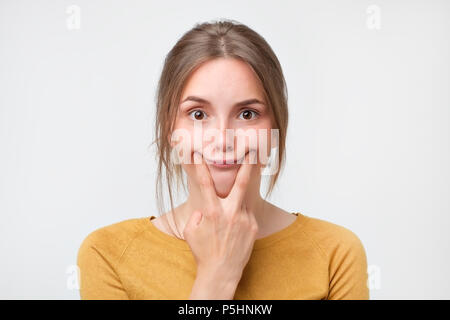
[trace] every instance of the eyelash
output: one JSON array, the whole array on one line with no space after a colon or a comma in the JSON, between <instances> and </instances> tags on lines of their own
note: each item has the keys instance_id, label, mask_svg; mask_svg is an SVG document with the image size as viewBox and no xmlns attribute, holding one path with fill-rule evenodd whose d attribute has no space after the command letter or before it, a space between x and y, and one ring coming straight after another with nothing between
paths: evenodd
<instances>
[{"instance_id":1,"label":"eyelash","mask_svg":"<svg viewBox=\"0 0 450 320\"><path fill-rule=\"evenodd\" d=\"M256 118L260 116L259 112L256 111L251 109L244 109L240 112L240 116L244 111L249 111L253 113L254 115L255 116L251 119L247 120L248 119L242 119L248 121L254 120L254 118ZM192 116L190 115L197 111L201 111L202 112L206 115L206 114L203 110L197 109L191 109L191 110L187 112L188 116ZM203 120L198 120L191 117L193 121L201 121Z\"/></svg>"}]
</instances>

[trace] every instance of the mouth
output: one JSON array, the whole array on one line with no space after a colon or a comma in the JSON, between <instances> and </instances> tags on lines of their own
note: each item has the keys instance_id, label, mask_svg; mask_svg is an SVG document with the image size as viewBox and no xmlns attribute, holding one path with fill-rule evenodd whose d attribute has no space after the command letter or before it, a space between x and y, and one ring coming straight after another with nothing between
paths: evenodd
<instances>
[{"instance_id":1,"label":"mouth","mask_svg":"<svg viewBox=\"0 0 450 320\"><path fill-rule=\"evenodd\" d=\"M210 166L220 169L233 169L239 167L245 159L246 153L242 158L238 159L229 160L221 159L210 159L204 158L206 163Z\"/></svg>"}]
</instances>

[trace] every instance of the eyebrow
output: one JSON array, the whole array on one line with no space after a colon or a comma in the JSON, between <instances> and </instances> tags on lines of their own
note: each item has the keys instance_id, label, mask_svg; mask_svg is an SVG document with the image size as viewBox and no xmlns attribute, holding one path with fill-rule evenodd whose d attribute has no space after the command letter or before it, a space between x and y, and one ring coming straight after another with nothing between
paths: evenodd
<instances>
[{"instance_id":1,"label":"eyebrow","mask_svg":"<svg viewBox=\"0 0 450 320\"><path fill-rule=\"evenodd\" d=\"M260 104L265 106L265 103L255 98L251 98L253 99L249 99L236 103L235 106L238 107L245 106L253 104ZM183 103L187 101L192 101L206 104L210 105L212 104L208 101L202 98L195 96L189 96L180 103Z\"/></svg>"}]
</instances>

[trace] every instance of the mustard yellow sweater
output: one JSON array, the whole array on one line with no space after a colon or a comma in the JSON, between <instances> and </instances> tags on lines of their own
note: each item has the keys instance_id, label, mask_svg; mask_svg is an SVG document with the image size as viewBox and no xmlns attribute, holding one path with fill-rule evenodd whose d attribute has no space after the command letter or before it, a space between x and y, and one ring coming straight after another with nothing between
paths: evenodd
<instances>
[{"instance_id":1,"label":"mustard yellow sweater","mask_svg":"<svg viewBox=\"0 0 450 320\"><path fill-rule=\"evenodd\" d=\"M366 252L361 241L353 232L346 228L320 219L307 216L300 213L292 213L298 216L295 221L280 231L255 241L252 253L236 290L234 300L250 299L369 299L369 295ZM100 228L88 234L80 246L77 257L77 264L79 268L80 299L188 299L196 276L196 264L188 243L163 232L154 226L150 220L155 216L129 219Z\"/></svg>"}]
</instances>

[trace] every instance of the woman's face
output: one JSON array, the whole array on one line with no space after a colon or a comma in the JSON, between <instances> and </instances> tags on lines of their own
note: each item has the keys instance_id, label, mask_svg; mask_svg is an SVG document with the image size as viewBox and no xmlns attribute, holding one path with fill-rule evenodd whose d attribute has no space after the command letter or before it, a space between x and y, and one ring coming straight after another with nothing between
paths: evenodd
<instances>
[{"instance_id":1,"label":"woman's face","mask_svg":"<svg viewBox=\"0 0 450 320\"><path fill-rule=\"evenodd\" d=\"M195 172L192 165L194 152L202 156L208 167L218 196L224 198L228 195L232 188L241 162L250 150L256 151L259 156L256 164L259 170L262 163L267 163L262 158L270 154L270 146L272 118L270 110L264 98L262 87L252 70L245 62L237 59L217 58L203 63L190 75L183 90L173 131L171 145L175 147L182 156L181 164L190 179L196 179Z\"/></svg>"}]
</instances>

